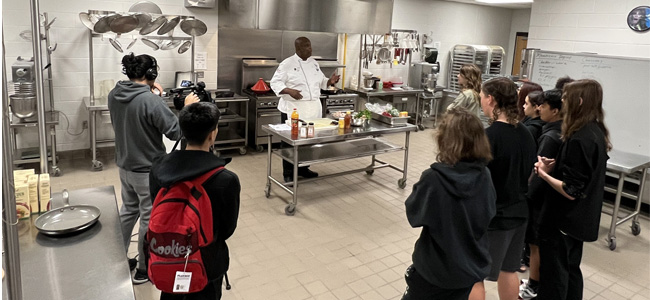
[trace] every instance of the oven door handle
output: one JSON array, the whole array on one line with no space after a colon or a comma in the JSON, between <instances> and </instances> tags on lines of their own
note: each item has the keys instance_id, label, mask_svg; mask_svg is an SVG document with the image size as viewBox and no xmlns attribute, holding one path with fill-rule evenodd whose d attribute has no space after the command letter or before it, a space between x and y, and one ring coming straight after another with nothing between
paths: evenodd
<instances>
[{"instance_id":1,"label":"oven door handle","mask_svg":"<svg viewBox=\"0 0 650 300\"><path fill-rule=\"evenodd\" d=\"M258 117L270 117L279 116L282 114L279 112L276 112L272 113L263 113L258 115Z\"/></svg>"}]
</instances>

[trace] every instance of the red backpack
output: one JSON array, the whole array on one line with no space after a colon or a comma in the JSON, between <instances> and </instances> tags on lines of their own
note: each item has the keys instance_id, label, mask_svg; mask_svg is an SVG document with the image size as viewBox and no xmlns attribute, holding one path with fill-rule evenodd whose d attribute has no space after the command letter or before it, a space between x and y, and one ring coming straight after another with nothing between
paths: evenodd
<instances>
[{"instance_id":1,"label":"red backpack","mask_svg":"<svg viewBox=\"0 0 650 300\"><path fill-rule=\"evenodd\" d=\"M202 184L217 172L225 168L221 166L192 180L178 182L167 188L162 188L157 194L153 204L145 246L149 255L148 266L148 275L150 280L160 290L167 293L180 293L174 289L176 272L191 272L191 279L188 293L199 292L209 283L200 250L214 241L212 208L210 200ZM188 289L176 285L176 290Z\"/></svg>"}]
</instances>

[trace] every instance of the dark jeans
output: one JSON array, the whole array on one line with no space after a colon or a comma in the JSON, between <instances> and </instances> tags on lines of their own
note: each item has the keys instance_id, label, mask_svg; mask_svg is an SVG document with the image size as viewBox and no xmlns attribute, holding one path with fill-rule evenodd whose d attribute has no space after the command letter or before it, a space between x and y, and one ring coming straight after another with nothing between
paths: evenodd
<instances>
[{"instance_id":1,"label":"dark jeans","mask_svg":"<svg viewBox=\"0 0 650 300\"><path fill-rule=\"evenodd\" d=\"M580 267L583 249L583 242L562 233L556 229L545 230L540 236L540 283L537 300L568 300L583 299L583 279Z\"/></svg>"},{"instance_id":2,"label":"dark jeans","mask_svg":"<svg viewBox=\"0 0 650 300\"><path fill-rule=\"evenodd\" d=\"M431 284L416 271L413 265L406 269L405 278L407 285L407 289L402 298L402 300L434 300L438 299L443 300L467 300L472 289L473 285L466 288L456 289L445 289Z\"/></svg>"},{"instance_id":3,"label":"dark jeans","mask_svg":"<svg viewBox=\"0 0 650 300\"><path fill-rule=\"evenodd\" d=\"M183 294L172 294L161 292L160 300L216 300L221 299L222 294L222 290L223 276L221 276L214 280L209 282L203 290L195 293Z\"/></svg>"},{"instance_id":4,"label":"dark jeans","mask_svg":"<svg viewBox=\"0 0 650 300\"><path fill-rule=\"evenodd\" d=\"M283 176L293 176L293 163L290 162L283 159L282 161L283 171ZM281 123L285 123L285 122L288 118L287 114L283 113L281 113ZM284 142L281 142L281 148L287 147L288 148L292 148L292 146ZM299 172L300 173L305 170L306 170L310 167L309 166L305 166L303 167L299 167L298 173Z\"/></svg>"}]
</instances>

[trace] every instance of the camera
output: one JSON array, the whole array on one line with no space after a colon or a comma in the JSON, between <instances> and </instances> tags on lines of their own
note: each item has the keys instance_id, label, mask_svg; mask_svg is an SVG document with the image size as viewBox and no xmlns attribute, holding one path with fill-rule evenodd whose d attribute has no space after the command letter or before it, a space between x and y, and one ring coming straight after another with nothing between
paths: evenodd
<instances>
[{"instance_id":1,"label":"camera","mask_svg":"<svg viewBox=\"0 0 650 300\"><path fill-rule=\"evenodd\" d=\"M185 98L188 94L193 92L198 97L200 102L214 102L209 92L205 91L205 83L201 81L194 85L193 81L186 80L182 80L180 88L172 89L171 88L170 93L174 94L173 100L174 106L177 110L181 110L184 106L184 102Z\"/></svg>"}]
</instances>

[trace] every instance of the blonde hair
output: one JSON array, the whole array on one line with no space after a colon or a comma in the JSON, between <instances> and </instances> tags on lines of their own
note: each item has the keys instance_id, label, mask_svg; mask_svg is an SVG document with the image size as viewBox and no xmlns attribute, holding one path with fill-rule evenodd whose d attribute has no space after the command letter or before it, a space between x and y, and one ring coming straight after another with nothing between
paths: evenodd
<instances>
[{"instance_id":1,"label":"blonde hair","mask_svg":"<svg viewBox=\"0 0 650 300\"><path fill-rule=\"evenodd\" d=\"M435 134L439 152L436 157L439 162L454 165L460 161L482 161L486 163L492 159L490 147L485 131L481 122L476 115L463 108L454 108L447 112L444 116Z\"/></svg>"}]
</instances>

